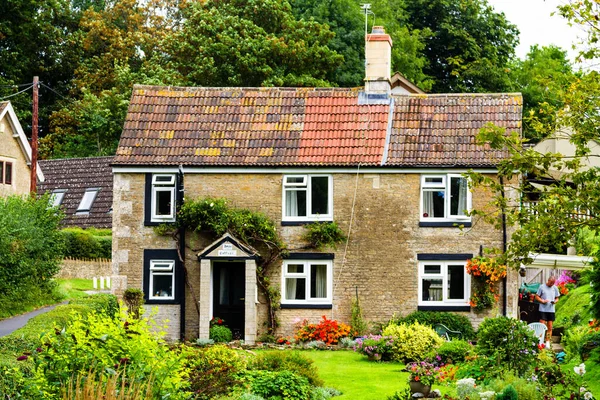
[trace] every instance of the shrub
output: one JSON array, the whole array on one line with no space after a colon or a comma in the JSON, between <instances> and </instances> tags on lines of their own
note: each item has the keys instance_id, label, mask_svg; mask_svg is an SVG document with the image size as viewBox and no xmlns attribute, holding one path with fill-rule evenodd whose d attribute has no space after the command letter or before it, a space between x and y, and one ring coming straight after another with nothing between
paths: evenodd
<instances>
[{"instance_id":1,"label":"shrub","mask_svg":"<svg viewBox=\"0 0 600 400\"><path fill-rule=\"evenodd\" d=\"M443 343L443 339L430 327L416 323L410 324L389 325L381 332L385 336L391 336L395 339L392 348L392 359L399 362L418 361L431 349L436 349Z\"/></svg>"},{"instance_id":2,"label":"shrub","mask_svg":"<svg viewBox=\"0 0 600 400\"><path fill-rule=\"evenodd\" d=\"M465 359L473 349L473 346L467 342L462 340L454 340L445 342L437 349L431 355L435 356L439 356L439 361L445 364L451 364L460 363L464 361Z\"/></svg>"},{"instance_id":3,"label":"shrub","mask_svg":"<svg viewBox=\"0 0 600 400\"><path fill-rule=\"evenodd\" d=\"M342 393L334 388L314 387L311 391L310 396L310 400L327 400L331 398L336 396L340 396Z\"/></svg>"},{"instance_id":4,"label":"shrub","mask_svg":"<svg viewBox=\"0 0 600 400\"><path fill-rule=\"evenodd\" d=\"M304 341L317 340L322 341L329 345L338 343L339 339L348 336L350 332L351 327L343 323L339 323L335 320L328 320L326 316L322 316L322 320L317 324L309 324L307 320L305 320L297 326L297 329L295 337L297 341Z\"/></svg>"},{"instance_id":5,"label":"shrub","mask_svg":"<svg viewBox=\"0 0 600 400\"><path fill-rule=\"evenodd\" d=\"M246 360L235 351L223 345L216 345L210 347L195 349L188 354L185 362L185 366L189 373L190 388L197 399L207 399L220 395L224 395L229 393L233 387L241 382L240 375L246 368Z\"/></svg>"},{"instance_id":6,"label":"shrub","mask_svg":"<svg viewBox=\"0 0 600 400\"><path fill-rule=\"evenodd\" d=\"M362 309L359 302L358 298L352 301L351 322L351 332L354 337L361 336L365 334L368 330L368 326L362 315Z\"/></svg>"},{"instance_id":7,"label":"shrub","mask_svg":"<svg viewBox=\"0 0 600 400\"><path fill-rule=\"evenodd\" d=\"M335 249L338 244L342 243L346 240L346 236L344 233L335 222L315 222L305 226L306 230L307 230L302 239L309 243L309 247L317 249L321 249L325 247L330 247Z\"/></svg>"},{"instance_id":8,"label":"shrub","mask_svg":"<svg viewBox=\"0 0 600 400\"><path fill-rule=\"evenodd\" d=\"M221 325L215 325L210 327L209 334L209 338L213 340L216 343L229 343L232 339L232 331L228 327Z\"/></svg>"},{"instance_id":9,"label":"shrub","mask_svg":"<svg viewBox=\"0 0 600 400\"><path fill-rule=\"evenodd\" d=\"M352 339L349 337L345 337L340 339L339 343L341 348L354 348L356 345L356 341Z\"/></svg>"},{"instance_id":10,"label":"shrub","mask_svg":"<svg viewBox=\"0 0 600 400\"><path fill-rule=\"evenodd\" d=\"M105 229L101 230L92 228L84 229L83 228L66 228L61 230L61 234L66 245L65 256L78 259L94 259L103 258L110 259L112 251L112 233L110 229Z\"/></svg>"},{"instance_id":11,"label":"shrub","mask_svg":"<svg viewBox=\"0 0 600 400\"><path fill-rule=\"evenodd\" d=\"M260 353L251 363L251 368L257 370L280 371L288 370L307 379L310 384L316 386L320 386L324 383L318 376L318 370L311 359L298 352L278 351Z\"/></svg>"},{"instance_id":12,"label":"shrub","mask_svg":"<svg viewBox=\"0 0 600 400\"><path fill-rule=\"evenodd\" d=\"M110 376L105 380L101 380L97 379L97 373L93 371L89 371L80 375L61 388L61 394L63 399L67 400L95 400L99 399L106 400L148 400L152 399L152 386L154 381L152 377L146 381L139 382L122 375L127 373L127 371L121 371L121 372Z\"/></svg>"},{"instance_id":13,"label":"shrub","mask_svg":"<svg viewBox=\"0 0 600 400\"><path fill-rule=\"evenodd\" d=\"M260 371L250 371L247 375L252 393L264 397L265 399L298 400L305 400L309 397L311 390L308 380L289 371Z\"/></svg>"},{"instance_id":14,"label":"shrub","mask_svg":"<svg viewBox=\"0 0 600 400\"><path fill-rule=\"evenodd\" d=\"M144 293L139 289L133 288L129 288L124 291L123 296L123 300L129 312L131 313L132 317L138 319L140 316L140 312L141 308L144 303Z\"/></svg>"},{"instance_id":15,"label":"shrub","mask_svg":"<svg viewBox=\"0 0 600 400\"><path fill-rule=\"evenodd\" d=\"M585 338L589 328L584 326L577 326L568 330L562 339L561 343L564 347L565 351L569 360L574 357L581 357L582 350L585 342Z\"/></svg>"},{"instance_id":16,"label":"shrub","mask_svg":"<svg viewBox=\"0 0 600 400\"><path fill-rule=\"evenodd\" d=\"M0 252L2 256L0 262L0 318L10 316L25 311L28 307L42 305L49 299L48 293L53 293L56 285L52 279L60 269L64 245L58 229L62 214L55 209L48 207L48 197L37 199L30 197L9 196L0 198Z\"/></svg>"},{"instance_id":17,"label":"shrub","mask_svg":"<svg viewBox=\"0 0 600 400\"><path fill-rule=\"evenodd\" d=\"M168 397L172 399L184 398L186 394L184 376L182 365L182 356L177 349L171 350L153 333L146 320L127 319L123 312L119 318L111 318L95 313L90 313L85 317L78 314L72 314L70 323L63 329L56 328L53 332L42 337L39 348L29 356L35 367L35 377L32 383L38 391L54 394L69 383L75 375L89 371L96 371L100 380L125 370L127 378L139 382L154 379L152 386L153 397Z\"/></svg>"},{"instance_id":18,"label":"shrub","mask_svg":"<svg viewBox=\"0 0 600 400\"><path fill-rule=\"evenodd\" d=\"M495 399L498 400L517 400L518 398L518 394L516 390L512 385L508 385L503 391L497 394L496 395Z\"/></svg>"},{"instance_id":19,"label":"shrub","mask_svg":"<svg viewBox=\"0 0 600 400\"><path fill-rule=\"evenodd\" d=\"M112 317L119 313L119 306L117 298L111 294L99 293L101 294L95 294L88 297L71 300L68 304L77 305L83 305L88 307L97 313L103 314L107 316Z\"/></svg>"},{"instance_id":20,"label":"shrub","mask_svg":"<svg viewBox=\"0 0 600 400\"><path fill-rule=\"evenodd\" d=\"M477 348L479 354L496 357L498 363L503 364L507 369L515 371L520 377L529 370L535 361L538 351L538 345L539 341L534 332L522 321L502 316L495 318L487 318L479 325Z\"/></svg>"},{"instance_id":21,"label":"shrub","mask_svg":"<svg viewBox=\"0 0 600 400\"><path fill-rule=\"evenodd\" d=\"M458 331L462 333L462 339L467 340L475 339L476 334L470 321L466 316L448 312L420 311L416 311L404 317L392 319L389 324L399 325L403 323L407 324L411 324L415 322L432 327L433 327L437 324L442 324L454 331Z\"/></svg>"},{"instance_id":22,"label":"shrub","mask_svg":"<svg viewBox=\"0 0 600 400\"><path fill-rule=\"evenodd\" d=\"M500 392L509 385L511 385L516 389L518 398L520 400L537 400L540 398L540 394L535 382L524 378L520 378L510 371L505 371L499 378L492 381L487 387L497 392Z\"/></svg>"}]
</instances>

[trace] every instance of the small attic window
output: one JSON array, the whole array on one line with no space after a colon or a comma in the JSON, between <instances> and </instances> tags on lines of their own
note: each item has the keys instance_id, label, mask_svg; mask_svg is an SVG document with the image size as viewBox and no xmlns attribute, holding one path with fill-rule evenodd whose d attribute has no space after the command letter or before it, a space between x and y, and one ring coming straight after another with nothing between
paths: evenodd
<instances>
[{"instance_id":1,"label":"small attic window","mask_svg":"<svg viewBox=\"0 0 600 400\"><path fill-rule=\"evenodd\" d=\"M68 191L65 189L57 189L52 192L50 196L49 201L51 207L58 207L61 205L64 198L65 194Z\"/></svg>"},{"instance_id":2,"label":"small attic window","mask_svg":"<svg viewBox=\"0 0 600 400\"><path fill-rule=\"evenodd\" d=\"M76 212L79 213L89 213L99 190L98 188L88 188L85 192Z\"/></svg>"}]
</instances>

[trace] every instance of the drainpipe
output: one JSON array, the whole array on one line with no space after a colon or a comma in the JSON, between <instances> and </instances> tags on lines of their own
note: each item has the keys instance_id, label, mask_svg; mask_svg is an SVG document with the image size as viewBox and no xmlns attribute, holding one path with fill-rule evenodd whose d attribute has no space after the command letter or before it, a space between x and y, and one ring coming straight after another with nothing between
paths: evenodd
<instances>
[{"instance_id":1,"label":"drainpipe","mask_svg":"<svg viewBox=\"0 0 600 400\"><path fill-rule=\"evenodd\" d=\"M178 234L179 236L179 242L178 246L181 259L180 262L179 285L178 283L179 288L182 292L182 295L180 305L180 338L183 342L185 338L185 318L186 302L185 281L186 277L185 258L186 260L185 251L185 227L181 226L180 225ZM183 204L184 190L184 177L183 166L180 164L177 178L177 199L176 212L178 212Z\"/></svg>"},{"instance_id":2,"label":"drainpipe","mask_svg":"<svg viewBox=\"0 0 600 400\"><path fill-rule=\"evenodd\" d=\"M506 253L507 247L507 232L506 219L506 215L504 210L502 210L502 247L503 253ZM507 277L503 277L503 316L507 316ZM502 186L501 196L504 201L505 198L504 185L502 176L500 178L500 182Z\"/></svg>"}]
</instances>

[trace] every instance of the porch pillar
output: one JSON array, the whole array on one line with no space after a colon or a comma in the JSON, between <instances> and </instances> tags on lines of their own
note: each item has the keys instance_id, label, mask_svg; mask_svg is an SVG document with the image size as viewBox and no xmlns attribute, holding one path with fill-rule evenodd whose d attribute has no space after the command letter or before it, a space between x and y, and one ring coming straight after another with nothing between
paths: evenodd
<instances>
[{"instance_id":1,"label":"porch pillar","mask_svg":"<svg viewBox=\"0 0 600 400\"><path fill-rule=\"evenodd\" d=\"M211 290L211 261L208 259L202 259L200 262L200 285L199 308L200 312L199 319L199 339L209 339L210 320Z\"/></svg>"},{"instance_id":2,"label":"porch pillar","mask_svg":"<svg viewBox=\"0 0 600 400\"><path fill-rule=\"evenodd\" d=\"M255 345L257 329L257 303L256 305L257 294L256 263L255 259L247 259L245 262L245 329L244 336L245 344Z\"/></svg>"}]
</instances>

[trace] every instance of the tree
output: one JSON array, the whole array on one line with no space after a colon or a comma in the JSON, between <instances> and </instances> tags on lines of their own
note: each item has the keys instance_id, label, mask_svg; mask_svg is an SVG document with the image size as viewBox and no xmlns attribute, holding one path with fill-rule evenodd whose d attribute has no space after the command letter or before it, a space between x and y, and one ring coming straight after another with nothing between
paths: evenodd
<instances>
[{"instance_id":1,"label":"tree","mask_svg":"<svg viewBox=\"0 0 600 400\"><path fill-rule=\"evenodd\" d=\"M514 49L518 41L518 29L508 22L504 14L495 12L488 4L486 0L412 0L406 2L407 22L411 30L417 29L423 32L428 30L432 33L424 39L425 46L423 52L430 62L422 68L424 73L433 78L432 92L491 92L504 91L509 85L507 70L508 63L514 54Z\"/></svg>"},{"instance_id":2,"label":"tree","mask_svg":"<svg viewBox=\"0 0 600 400\"><path fill-rule=\"evenodd\" d=\"M574 76L572 66L565 51L556 46L540 47L534 44L524 60L517 59L512 62L510 75L512 83L512 90L521 92L523 96L523 137L537 142L553 132L557 127L554 120L555 114L551 111L562 108L564 104L562 97L565 89ZM538 131L531 125L537 119L542 120L544 126L548 128Z\"/></svg>"},{"instance_id":3,"label":"tree","mask_svg":"<svg viewBox=\"0 0 600 400\"><path fill-rule=\"evenodd\" d=\"M54 288L53 276L59 271L62 258L63 241L58 228L63 215L57 209L48 207L48 197L37 199L30 197L23 198L16 196L5 197L0 199L0 315L5 316L12 311L18 310L22 311L23 304L30 305L36 304L41 299L48 299Z\"/></svg>"},{"instance_id":4,"label":"tree","mask_svg":"<svg viewBox=\"0 0 600 400\"><path fill-rule=\"evenodd\" d=\"M279 0L210 0L192 3L182 9L183 19L182 25L166 38L163 44L163 52L154 59L167 70L174 71L184 84L210 86L330 86L327 78L342 63L342 57L327 46L333 35L328 28L314 21L295 20L288 2Z\"/></svg>"}]
</instances>

